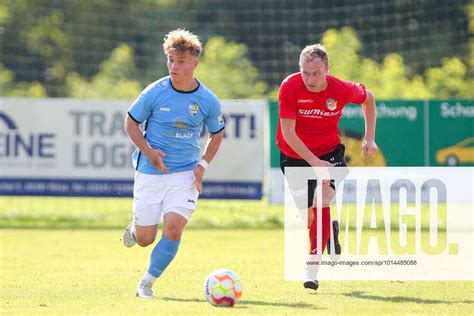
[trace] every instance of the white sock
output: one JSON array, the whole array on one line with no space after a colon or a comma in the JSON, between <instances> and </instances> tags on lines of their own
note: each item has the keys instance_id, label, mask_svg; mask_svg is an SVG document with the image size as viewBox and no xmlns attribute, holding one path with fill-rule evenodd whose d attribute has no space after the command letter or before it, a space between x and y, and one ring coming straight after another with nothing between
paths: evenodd
<instances>
[{"instance_id":1,"label":"white sock","mask_svg":"<svg viewBox=\"0 0 474 316\"><path fill-rule=\"evenodd\" d=\"M134 223L132 223L130 230L132 238L136 243L136 229Z\"/></svg>"},{"instance_id":2,"label":"white sock","mask_svg":"<svg viewBox=\"0 0 474 316\"><path fill-rule=\"evenodd\" d=\"M156 278L150 274L148 273L150 272L146 271L142 279L143 282L149 283L153 284L156 280L158 278Z\"/></svg>"},{"instance_id":3,"label":"white sock","mask_svg":"<svg viewBox=\"0 0 474 316\"><path fill-rule=\"evenodd\" d=\"M321 255L308 255L306 263L305 276L305 281L313 281L317 280L317 276L319 268L319 264L321 259Z\"/></svg>"}]
</instances>

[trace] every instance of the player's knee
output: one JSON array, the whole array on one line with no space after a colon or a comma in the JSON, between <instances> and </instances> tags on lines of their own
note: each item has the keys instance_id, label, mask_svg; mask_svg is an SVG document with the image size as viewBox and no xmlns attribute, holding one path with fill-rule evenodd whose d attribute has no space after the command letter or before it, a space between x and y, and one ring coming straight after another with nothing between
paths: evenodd
<instances>
[{"instance_id":1,"label":"player's knee","mask_svg":"<svg viewBox=\"0 0 474 316\"><path fill-rule=\"evenodd\" d=\"M324 207L329 207L331 202L333 199L336 193L332 188L328 188L323 190L322 205Z\"/></svg>"},{"instance_id":2,"label":"player's knee","mask_svg":"<svg viewBox=\"0 0 474 316\"><path fill-rule=\"evenodd\" d=\"M333 196L331 197L323 197L322 199L321 206L324 207L329 207L331 202L333 198ZM313 206L314 207L318 207L318 205L317 201L314 201Z\"/></svg>"},{"instance_id":3,"label":"player's knee","mask_svg":"<svg viewBox=\"0 0 474 316\"><path fill-rule=\"evenodd\" d=\"M167 228L164 232L165 237L166 237L171 240L177 240L181 239L181 234L182 236L183 229L177 225L172 225L168 227Z\"/></svg>"},{"instance_id":4,"label":"player's knee","mask_svg":"<svg viewBox=\"0 0 474 316\"><path fill-rule=\"evenodd\" d=\"M136 238L136 240L137 244L141 246L141 247L145 247L154 243L155 239L155 237L153 236L142 236L138 235Z\"/></svg>"}]
</instances>

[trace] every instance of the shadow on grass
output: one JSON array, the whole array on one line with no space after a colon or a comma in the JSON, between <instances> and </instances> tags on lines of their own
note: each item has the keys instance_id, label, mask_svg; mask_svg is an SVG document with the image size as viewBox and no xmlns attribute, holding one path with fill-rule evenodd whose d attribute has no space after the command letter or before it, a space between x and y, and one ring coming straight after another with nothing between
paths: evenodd
<instances>
[{"instance_id":1,"label":"shadow on grass","mask_svg":"<svg viewBox=\"0 0 474 316\"><path fill-rule=\"evenodd\" d=\"M244 300L237 303L236 306L238 308L248 307L248 305L263 306L289 307L296 308L302 308L323 309L315 305L305 303L301 302L289 303L274 302L270 302L251 300ZM161 297L160 299L167 301L190 302L207 302L202 299L198 299L192 298L194 299L183 298Z\"/></svg>"},{"instance_id":2,"label":"shadow on grass","mask_svg":"<svg viewBox=\"0 0 474 316\"><path fill-rule=\"evenodd\" d=\"M457 301L453 302L441 300L428 299L416 298L404 296L385 296L369 295L364 292L358 291L354 291L349 293L342 294L347 297L363 299L379 301L397 303L408 303L431 304L459 304L461 303L470 304L474 303L474 301L472 300Z\"/></svg>"}]
</instances>

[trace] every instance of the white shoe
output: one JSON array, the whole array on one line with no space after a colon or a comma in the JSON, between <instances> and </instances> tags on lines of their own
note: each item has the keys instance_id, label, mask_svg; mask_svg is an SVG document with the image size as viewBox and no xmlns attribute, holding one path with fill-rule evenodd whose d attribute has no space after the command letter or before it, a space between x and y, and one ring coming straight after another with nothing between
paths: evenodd
<instances>
[{"instance_id":1,"label":"white shoe","mask_svg":"<svg viewBox=\"0 0 474 316\"><path fill-rule=\"evenodd\" d=\"M152 289L153 283L148 282L144 280L141 280L136 290L136 296L140 298L144 298L148 299L150 298L154 298L153 291Z\"/></svg>"},{"instance_id":2,"label":"white shoe","mask_svg":"<svg viewBox=\"0 0 474 316\"><path fill-rule=\"evenodd\" d=\"M129 248L135 245L136 243L135 239L132 236L131 227L133 223L134 222L130 222L125 229L123 233L123 237L122 239L124 246Z\"/></svg>"}]
</instances>

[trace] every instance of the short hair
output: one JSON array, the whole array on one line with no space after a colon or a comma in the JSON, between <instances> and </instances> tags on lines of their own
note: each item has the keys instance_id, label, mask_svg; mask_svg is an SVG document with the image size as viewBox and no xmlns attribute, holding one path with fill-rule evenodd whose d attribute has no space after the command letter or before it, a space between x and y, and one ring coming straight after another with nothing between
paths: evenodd
<instances>
[{"instance_id":1,"label":"short hair","mask_svg":"<svg viewBox=\"0 0 474 316\"><path fill-rule=\"evenodd\" d=\"M163 48L165 53L168 57L172 53L177 52L180 54L185 53L187 50L192 56L199 57L202 51L202 45L197 35L196 35L191 32L184 29L179 28L169 32L164 38Z\"/></svg>"},{"instance_id":2,"label":"short hair","mask_svg":"<svg viewBox=\"0 0 474 316\"><path fill-rule=\"evenodd\" d=\"M320 58L322 62L323 62L328 66L329 64L328 55L326 50L324 46L320 44L312 44L314 45L309 45L305 47L302 51L300 55L299 63L300 65L304 62L309 62L316 58Z\"/></svg>"}]
</instances>

